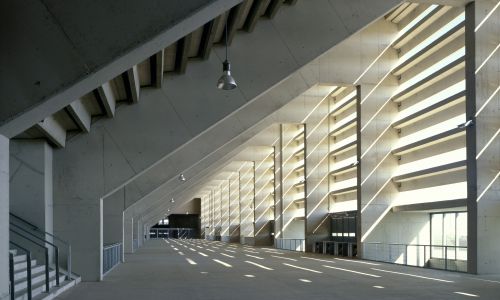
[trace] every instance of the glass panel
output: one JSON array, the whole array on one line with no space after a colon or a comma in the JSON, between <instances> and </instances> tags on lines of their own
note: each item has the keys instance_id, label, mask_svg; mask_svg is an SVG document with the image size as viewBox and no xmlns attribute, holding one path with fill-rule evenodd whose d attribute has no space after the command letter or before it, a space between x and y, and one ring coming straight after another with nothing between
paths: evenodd
<instances>
[{"instance_id":1,"label":"glass panel","mask_svg":"<svg viewBox=\"0 0 500 300\"><path fill-rule=\"evenodd\" d=\"M443 215L441 214L432 214L431 217L431 226L432 230L431 235L431 244L434 245L443 245ZM444 256L444 251L442 247L432 247L431 252L432 250L432 257L437 258L443 258Z\"/></svg>"},{"instance_id":2,"label":"glass panel","mask_svg":"<svg viewBox=\"0 0 500 300\"><path fill-rule=\"evenodd\" d=\"M456 244L456 230L455 226L456 218L456 213L448 213L444 214L444 244L447 246L455 246ZM444 251L447 251L447 259L456 259L456 254L455 250L457 250L453 247L449 247Z\"/></svg>"},{"instance_id":3,"label":"glass panel","mask_svg":"<svg viewBox=\"0 0 500 300\"><path fill-rule=\"evenodd\" d=\"M457 216L457 235L456 233L457 239L457 246L467 247L467 213L463 212L464 213L458 213ZM457 251L457 259L462 260L466 260L467 258L467 249L465 248L458 248Z\"/></svg>"}]
</instances>

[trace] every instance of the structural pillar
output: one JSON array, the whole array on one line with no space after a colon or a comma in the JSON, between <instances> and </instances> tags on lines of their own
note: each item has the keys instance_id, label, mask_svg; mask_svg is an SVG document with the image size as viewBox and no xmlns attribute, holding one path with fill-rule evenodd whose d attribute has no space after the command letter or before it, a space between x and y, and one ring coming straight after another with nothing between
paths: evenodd
<instances>
[{"instance_id":1,"label":"structural pillar","mask_svg":"<svg viewBox=\"0 0 500 300\"><path fill-rule=\"evenodd\" d=\"M124 213L123 228L124 238L124 253L133 253L134 251L134 227L133 222L134 224L134 219L129 212L127 209Z\"/></svg>"}]
</instances>

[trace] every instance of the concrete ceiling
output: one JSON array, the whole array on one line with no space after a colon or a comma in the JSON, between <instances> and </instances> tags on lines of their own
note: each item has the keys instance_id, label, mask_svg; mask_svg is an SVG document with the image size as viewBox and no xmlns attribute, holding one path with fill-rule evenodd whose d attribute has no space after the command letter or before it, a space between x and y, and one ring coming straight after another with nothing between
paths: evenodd
<instances>
[{"instance_id":1,"label":"concrete ceiling","mask_svg":"<svg viewBox=\"0 0 500 300\"><path fill-rule=\"evenodd\" d=\"M230 58L240 87L232 92L218 91L215 86L224 58L224 48L216 48L206 61L193 61L183 76L165 77L161 88L141 88L141 101L136 105L119 105L114 119L102 119L90 133L73 137L66 141L66 148L54 152L55 202L76 200L80 203L124 194L127 207L139 201L150 206L149 198L157 202L173 192L179 173L185 173L189 181L204 170L211 173L220 160L235 155L235 150L271 124L286 120L273 113L300 96L305 106L308 91L315 93L325 88L317 83L352 83L376 54L355 48L360 44L352 43L335 51L337 45L386 13L401 1L397 0L319 0L315 1L298 1L296 5L280 10L274 19L259 21L252 34L237 35L230 47ZM149 1L145 3L134 1L98 1L82 4L71 1L3 1L0 9L5 25L1 31L9 42L1 51L0 85L2 92L0 123L0 133L12 138L32 126L34 120L42 120L87 93L156 53L242 1L234 0ZM367 61L342 61L347 50L365 54ZM378 38L389 39L393 31L394 24L387 24ZM16 51L22 51L22 55L11 55ZM30 20L21 25L19 19Z\"/></svg>"},{"instance_id":2,"label":"concrete ceiling","mask_svg":"<svg viewBox=\"0 0 500 300\"><path fill-rule=\"evenodd\" d=\"M282 11L275 19L258 24L253 34L235 38L230 50L235 75L240 84L238 91L222 94L213 88L220 66L220 60L211 58L208 62L198 64L189 69L185 76L172 78L165 83L165 91L177 95L169 100L180 104L174 109L182 115L182 125L175 126L176 130L181 130L183 125L187 126L186 132L193 132L193 138L180 145L108 194L118 193L125 187L128 196L126 202L130 205L163 185L163 193L176 186L178 174L182 172L190 179L226 153L222 148L231 149L243 143L264 128L251 129L252 127L290 101L300 95L319 82L317 63L314 59L339 43L352 33L359 30L392 8L398 1L390 2L369 1L374 6L372 10L361 9L364 1L299 1L295 6ZM336 82L341 79L346 82L354 82L353 75L347 76L345 72L332 75L330 70L320 76L326 82ZM359 74L366 63L350 62L348 69L353 70L352 74ZM216 49L218 56L223 57L222 49ZM333 66L331 58L326 68ZM334 51L331 55L342 54ZM341 17L332 19L332 15ZM164 183L171 184L170 189ZM162 128L171 127L165 124ZM175 141L171 139L169 144Z\"/></svg>"}]
</instances>

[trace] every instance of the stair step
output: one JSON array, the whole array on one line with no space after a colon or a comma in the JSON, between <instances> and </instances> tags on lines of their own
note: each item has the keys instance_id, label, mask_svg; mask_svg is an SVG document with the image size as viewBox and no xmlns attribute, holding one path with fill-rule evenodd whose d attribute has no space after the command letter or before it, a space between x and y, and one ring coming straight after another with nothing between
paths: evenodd
<instances>
[{"instance_id":1,"label":"stair step","mask_svg":"<svg viewBox=\"0 0 500 300\"><path fill-rule=\"evenodd\" d=\"M27 257L26 254L22 254L24 255L18 255L14 256L13 261L14 259L14 263L16 263L25 262Z\"/></svg>"},{"instance_id":2,"label":"stair step","mask_svg":"<svg viewBox=\"0 0 500 300\"><path fill-rule=\"evenodd\" d=\"M32 287L33 286L39 283L45 283L45 271L43 268L42 272L39 272L35 274L32 274L32 280L31 278L32 283ZM19 291L27 288L27 279L23 278L16 281L15 280L15 285L14 287L15 291ZM50 270L49 273L49 279L54 277L56 272L54 271L56 270Z\"/></svg>"},{"instance_id":3,"label":"stair step","mask_svg":"<svg viewBox=\"0 0 500 300\"><path fill-rule=\"evenodd\" d=\"M32 298L34 298L39 295L45 292L45 280L42 280L44 281L34 284L32 284ZM22 289L22 290L15 292L15 296L14 299L17 300L28 300L27 288ZM51 289L56 286L56 280L55 276L54 276L50 278L49 285L49 289ZM67 276L63 275L59 277L60 281L60 283L64 282Z\"/></svg>"},{"instance_id":4,"label":"stair step","mask_svg":"<svg viewBox=\"0 0 500 300\"><path fill-rule=\"evenodd\" d=\"M14 272L16 272L24 270L27 268L27 264L25 260L24 262L16 263L14 263ZM32 260L31 261L31 265L32 267L36 266L36 260L34 259Z\"/></svg>"},{"instance_id":5,"label":"stair step","mask_svg":"<svg viewBox=\"0 0 500 300\"><path fill-rule=\"evenodd\" d=\"M71 280L61 281L60 286L51 288L49 292L50 293L42 293L32 298L34 300L51 300L58 296L62 293L70 289L78 284L81 280L82 279L78 277L78 278Z\"/></svg>"},{"instance_id":6,"label":"stair step","mask_svg":"<svg viewBox=\"0 0 500 300\"><path fill-rule=\"evenodd\" d=\"M25 268L24 270L17 272L14 275L14 280L17 281L27 277L27 271ZM36 274L42 272L44 272L45 268L45 266L41 265L37 265L39 266L32 267L32 274Z\"/></svg>"}]
</instances>

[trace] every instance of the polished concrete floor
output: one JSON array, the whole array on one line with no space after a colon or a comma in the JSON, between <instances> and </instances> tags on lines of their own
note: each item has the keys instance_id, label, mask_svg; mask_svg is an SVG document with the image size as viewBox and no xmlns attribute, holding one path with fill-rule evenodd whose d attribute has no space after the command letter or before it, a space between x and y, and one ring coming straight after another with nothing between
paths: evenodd
<instances>
[{"instance_id":1,"label":"polished concrete floor","mask_svg":"<svg viewBox=\"0 0 500 300\"><path fill-rule=\"evenodd\" d=\"M269 248L262 248L199 240L151 240L135 253L126 256L126 262L118 266L107 275L102 282L84 282L57 298L70 300L89 299L138 299L142 300L155 299L229 299L233 300L254 299L449 299L461 299L476 298L500 300L500 280L498 276L481 277L465 274L409 267L366 261L338 259L331 256L297 253Z\"/></svg>"}]
</instances>

